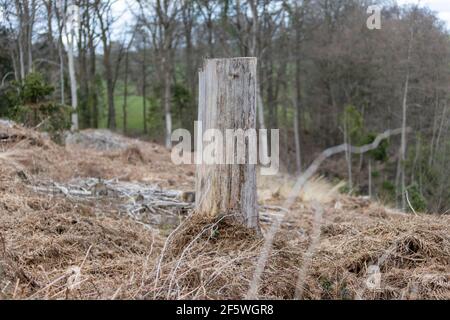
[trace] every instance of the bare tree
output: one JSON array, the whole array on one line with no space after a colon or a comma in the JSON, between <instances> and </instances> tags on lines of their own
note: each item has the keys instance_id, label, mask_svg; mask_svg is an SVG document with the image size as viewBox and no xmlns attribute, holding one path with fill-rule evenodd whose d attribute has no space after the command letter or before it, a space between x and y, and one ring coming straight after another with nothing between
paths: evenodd
<instances>
[{"instance_id":1,"label":"bare tree","mask_svg":"<svg viewBox=\"0 0 450 320\"><path fill-rule=\"evenodd\" d=\"M20 0L15 0L15 4L16 14L19 21L19 47L21 66L21 74L24 79L25 74L32 72L33 68L33 54L32 52L33 48L32 41L33 33L33 29L35 22L37 7L37 0L26 0L18 1ZM25 59L24 55L26 55L27 67L25 67Z\"/></svg>"},{"instance_id":2,"label":"bare tree","mask_svg":"<svg viewBox=\"0 0 450 320\"><path fill-rule=\"evenodd\" d=\"M158 66L163 79L162 84L164 113L165 117L165 144L167 148L171 148L172 121L171 104L172 87L173 58L176 46L176 41L178 37L178 19L184 2L179 0L160 0L152 1L138 0L141 10L142 19L145 25L151 34L153 46L160 61Z\"/></svg>"},{"instance_id":3,"label":"bare tree","mask_svg":"<svg viewBox=\"0 0 450 320\"><path fill-rule=\"evenodd\" d=\"M61 103L65 105L65 82L64 78L65 62L65 50L67 54L71 94L71 105L73 110L71 118L72 124L71 130L79 130L78 115L78 89L77 78L75 68L75 51L74 47L76 42L77 24L79 21L79 14L78 7L70 0L54 1L54 10L58 27L59 37L58 49L60 72L60 87ZM52 5L49 2L47 6Z\"/></svg>"},{"instance_id":4,"label":"bare tree","mask_svg":"<svg viewBox=\"0 0 450 320\"><path fill-rule=\"evenodd\" d=\"M124 77L124 81L123 106L122 111L123 109L123 131L126 135L127 131L127 110L128 94L128 90L129 68L129 55L131 47L134 41L136 30L135 28L132 35L132 36L125 50L125 60ZM145 122L145 117L144 120Z\"/></svg>"},{"instance_id":5,"label":"bare tree","mask_svg":"<svg viewBox=\"0 0 450 320\"><path fill-rule=\"evenodd\" d=\"M57 46L59 61L59 67L60 89L60 94L61 104L65 106L65 79L64 75L65 63L64 45L63 41L64 31L63 33L64 27L64 20L62 16L62 10L65 10L60 6L58 2L54 2L54 10L57 22L58 32L58 42Z\"/></svg>"},{"instance_id":6,"label":"bare tree","mask_svg":"<svg viewBox=\"0 0 450 320\"><path fill-rule=\"evenodd\" d=\"M143 113L143 120L144 134L148 134L147 123L147 47L146 38L144 34L143 41L143 46L142 67L142 91Z\"/></svg>"},{"instance_id":7,"label":"bare tree","mask_svg":"<svg viewBox=\"0 0 450 320\"><path fill-rule=\"evenodd\" d=\"M406 157L407 139L406 132L407 120L408 98L409 89L410 73L410 66L409 66L411 58L413 42L414 38L415 18L410 27L410 36L407 49L406 66L406 74L404 83L402 103L402 131L397 172L397 185L399 186L402 200L401 207L404 211L406 208L406 180L405 165Z\"/></svg>"},{"instance_id":8,"label":"bare tree","mask_svg":"<svg viewBox=\"0 0 450 320\"><path fill-rule=\"evenodd\" d=\"M63 26L64 38L63 42L66 48L68 60L71 94L71 104L73 109L72 118L72 130L78 130L79 128L77 109L78 109L78 94L77 89L78 89L76 72L75 71L75 54L74 49L76 38L76 33L77 31L75 23L79 20L78 14L79 15L78 7L71 3L64 1L64 5L61 9L62 22Z\"/></svg>"},{"instance_id":9,"label":"bare tree","mask_svg":"<svg viewBox=\"0 0 450 320\"><path fill-rule=\"evenodd\" d=\"M114 22L118 19L113 15L112 6L115 2L111 0L104 1L96 0L93 4L99 26L100 37L103 48L103 56L104 76L106 81L107 93L107 101L108 109L107 124L108 128L113 130L116 129L116 120L114 96L115 84L115 80L117 77L117 72L115 73L112 58L113 41L112 40L112 29ZM123 52L120 53L115 65L118 70L120 60ZM123 51L123 47L121 47L119 51Z\"/></svg>"},{"instance_id":10,"label":"bare tree","mask_svg":"<svg viewBox=\"0 0 450 320\"><path fill-rule=\"evenodd\" d=\"M15 34L16 38L14 40L17 47L11 51L14 64L16 71L16 77L22 81L28 73L32 72L33 68L33 37L34 27L36 20L36 15L38 8L38 4L36 0L16 0L12 1L4 0L1 3L2 12L5 19L11 32Z\"/></svg>"}]
</instances>

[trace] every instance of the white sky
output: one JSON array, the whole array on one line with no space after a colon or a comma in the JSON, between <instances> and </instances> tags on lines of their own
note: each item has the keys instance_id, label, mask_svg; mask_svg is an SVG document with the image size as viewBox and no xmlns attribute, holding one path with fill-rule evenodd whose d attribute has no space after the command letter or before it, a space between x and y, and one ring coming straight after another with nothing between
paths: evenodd
<instances>
[{"instance_id":1,"label":"white sky","mask_svg":"<svg viewBox=\"0 0 450 320\"><path fill-rule=\"evenodd\" d=\"M447 24L447 27L450 27L450 0L397 0L398 4L402 5L405 4L415 4L419 3L422 6L426 6L437 13L440 19L444 20Z\"/></svg>"},{"instance_id":2,"label":"white sky","mask_svg":"<svg viewBox=\"0 0 450 320\"><path fill-rule=\"evenodd\" d=\"M438 17L447 23L447 27L450 28L450 0L397 0L398 5L413 4L419 4L422 6L427 6L433 11L437 13ZM129 6L130 4L134 4L134 1L126 0L118 0L114 5L113 9L121 14L121 18L117 23L118 28L119 32L124 30L126 26L130 26L133 22L133 16L130 11ZM136 6L134 6L133 11L137 10Z\"/></svg>"}]
</instances>

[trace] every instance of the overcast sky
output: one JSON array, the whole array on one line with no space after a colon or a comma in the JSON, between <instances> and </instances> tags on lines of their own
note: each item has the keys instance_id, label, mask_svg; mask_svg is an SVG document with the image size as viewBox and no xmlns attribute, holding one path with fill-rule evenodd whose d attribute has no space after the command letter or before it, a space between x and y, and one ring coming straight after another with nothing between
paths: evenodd
<instances>
[{"instance_id":1,"label":"overcast sky","mask_svg":"<svg viewBox=\"0 0 450 320\"><path fill-rule=\"evenodd\" d=\"M427 6L432 10L436 12L437 12L438 16L447 23L447 27L450 27L450 0L398 0L398 3L402 5L405 4L415 4L419 3L421 5Z\"/></svg>"},{"instance_id":2,"label":"overcast sky","mask_svg":"<svg viewBox=\"0 0 450 320\"><path fill-rule=\"evenodd\" d=\"M416 4L418 3L422 6L428 6L431 10L436 12L440 19L444 20L447 24L447 27L450 28L450 0L397 0L399 5L410 4ZM119 30L123 30L126 25L130 26L133 22L133 16L130 12L131 10L135 11L138 9L133 1L127 0L117 1L114 5L114 10L122 15L120 20L119 18L118 25L120 26ZM134 8L130 10L128 6L132 3Z\"/></svg>"}]
</instances>

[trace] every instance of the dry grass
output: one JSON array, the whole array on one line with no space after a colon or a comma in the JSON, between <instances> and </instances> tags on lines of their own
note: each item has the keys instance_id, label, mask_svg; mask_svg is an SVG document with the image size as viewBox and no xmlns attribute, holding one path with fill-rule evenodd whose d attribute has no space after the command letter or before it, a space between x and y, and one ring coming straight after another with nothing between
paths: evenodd
<instances>
[{"instance_id":1,"label":"dry grass","mask_svg":"<svg viewBox=\"0 0 450 320\"><path fill-rule=\"evenodd\" d=\"M450 299L450 221L449 217L399 215L390 213L374 204L356 208L351 211L345 207L341 210L331 210L327 221L322 228L323 237L312 267L312 278L308 288L310 298L357 299L407 299L411 298L430 299ZM381 273L380 287L370 291L366 284L370 273L370 266L377 266ZM428 281L437 278L441 279L440 284Z\"/></svg>"},{"instance_id":2,"label":"dry grass","mask_svg":"<svg viewBox=\"0 0 450 320\"><path fill-rule=\"evenodd\" d=\"M224 215L213 220L201 218L194 215L185 220L179 228L173 232L167 240L155 272L153 288L147 294L148 298L161 299L242 299L247 291L262 242L262 237L251 231L235 224L232 215ZM276 239L270 259L270 267L266 271L261 289L262 294L265 298L284 299L292 298L295 288L291 280L292 272L300 262L300 252L289 251L286 241L281 235Z\"/></svg>"},{"instance_id":3,"label":"dry grass","mask_svg":"<svg viewBox=\"0 0 450 320\"><path fill-rule=\"evenodd\" d=\"M111 199L96 199L79 202L62 195L50 195L34 192L31 187L43 179L63 182L78 177L96 177L157 183L187 191L193 187L193 168L173 167L168 160L170 155L160 146L121 139L125 145L124 149L97 150L93 144L88 148L73 143L65 147L55 145L38 133L18 127L0 127L0 299L240 299L246 297L264 238L235 224L230 214L207 220L192 214L175 229L171 227L156 229L117 214L116 206ZM259 286L258 297L265 299L291 299L295 297L296 283L301 283L302 298L310 299L450 299L450 216L417 216L398 213L364 199L344 197L340 195L321 178L309 183L277 234ZM292 181L286 177L272 182L261 180L262 200L266 205L275 207L281 204ZM318 242L309 258L305 256L311 246L314 223L314 211L309 201L321 202L324 212ZM366 284L373 266L379 267L381 274L380 288L369 289ZM264 234L269 222L262 224ZM296 279L300 271L303 279Z\"/></svg>"},{"instance_id":4,"label":"dry grass","mask_svg":"<svg viewBox=\"0 0 450 320\"><path fill-rule=\"evenodd\" d=\"M121 286L124 298L131 298L139 290L135 286L136 279L145 275L144 265L148 257L155 259L161 239L157 230L149 230L133 221L97 213L94 205L78 204L66 199L52 196L36 195L21 184L20 179L10 176L7 185L3 180L0 196L0 245L3 249L0 253L0 282L4 298L83 299L102 299L112 297L116 290ZM79 276L73 272L79 268Z\"/></svg>"},{"instance_id":5,"label":"dry grass","mask_svg":"<svg viewBox=\"0 0 450 320\"><path fill-rule=\"evenodd\" d=\"M269 203L274 199L286 199L290 193L296 181L294 177L286 175L280 174L276 177L270 176L262 176L258 177L258 190L260 201ZM322 177L320 176L316 176L309 181L304 187L298 197L299 200L303 202L308 202L317 201L326 204L337 200L340 196L339 189L346 183L340 183L334 186L333 186Z\"/></svg>"}]
</instances>

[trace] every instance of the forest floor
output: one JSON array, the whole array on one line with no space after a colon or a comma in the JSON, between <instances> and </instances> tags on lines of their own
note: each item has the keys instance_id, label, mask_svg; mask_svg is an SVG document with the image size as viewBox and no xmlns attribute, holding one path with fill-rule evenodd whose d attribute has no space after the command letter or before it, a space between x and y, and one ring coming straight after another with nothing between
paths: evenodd
<instances>
[{"instance_id":1,"label":"forest floor","mask_svg":"<svg viewBox=\"0 0 450 320\"><path fill-rule=\"evenodd\" d=\"M450 299L450 216L404 214L369 200L338 194L337 189L318 177L308 184L291 210L286 214L281 207L294 181L291 177L283 176L259 179L262 235L258 235L233 224L226 216L207 221L192 214L195 170L194 166L174 166L170 160L170 154L162 146L123 137L104 130L89 130L68 136L65 147L56 145L43 134L0 120L0 299L241 299L247 296L264 240L272 223L285 214L283 222L275 237L257 292L260 299L358 299Z\"/></svg>"}]
</instances>

